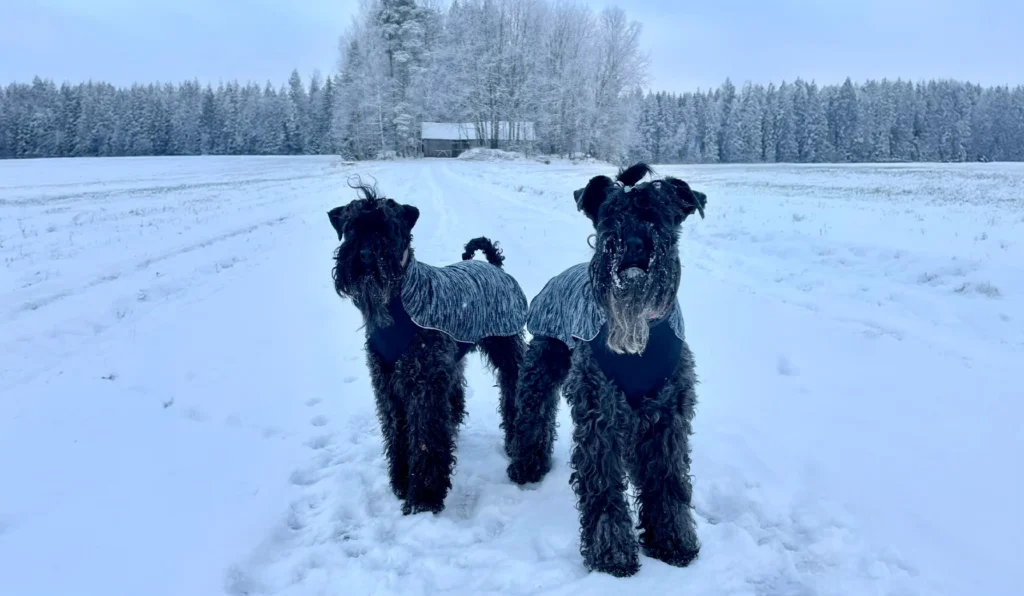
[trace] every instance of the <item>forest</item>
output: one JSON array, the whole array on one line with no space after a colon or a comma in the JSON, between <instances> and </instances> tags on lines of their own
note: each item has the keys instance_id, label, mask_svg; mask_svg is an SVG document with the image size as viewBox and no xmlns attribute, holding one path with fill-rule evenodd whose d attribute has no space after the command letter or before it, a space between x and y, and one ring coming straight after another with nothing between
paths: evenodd
<instances>
[{"instance_id":1,"label":"forest","mask_svg":"<svg viewBox=\"0 0 1024 596\"><path fill-rule=\"evenodd\" d=\"M585 155L617 163L642 160L658 163L857 162L914 161L1024 161L1024 87L985 87L958 80L874 80L823 86L806 80L737 86L728 78L717 88L677 94L652 90L647 75L648 58L641 45L642 26L617 7L597 11L571 2L545 0L456 0L444 7L436 0L364 0L351 26L339 37L338 70L325 76L315 72L305 80L296 69L285 84L230 81L204 85L196 80L173 83L141 83L122 88L96 81L60 84L42 77L0 88L0 158L154 155L266 155L337 154L349 159L418 156L421 121L475 122L485 131L503 121L534 122L537 142L516 148L529 152L558 155Z\"/></svg>"}]
</instances>

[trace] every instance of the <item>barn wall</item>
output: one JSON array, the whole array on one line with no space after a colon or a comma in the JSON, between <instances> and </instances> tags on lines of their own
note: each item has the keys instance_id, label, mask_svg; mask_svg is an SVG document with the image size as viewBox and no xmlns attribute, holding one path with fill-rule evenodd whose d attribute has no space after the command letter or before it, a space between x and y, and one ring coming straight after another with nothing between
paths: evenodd
<instances>
[{"instance_id":1,"label":"barn wall","mask_svg":"<svg viewBox=\"0 0 1024 596\"><path fill-rule=\"evenodd\" d=\"M457 157L463 152L470 148L480 146L479 142L475 140L467 141L460 141L437 139L422 139L423 156L428 157Z\"/></svg>"}]
</instances>

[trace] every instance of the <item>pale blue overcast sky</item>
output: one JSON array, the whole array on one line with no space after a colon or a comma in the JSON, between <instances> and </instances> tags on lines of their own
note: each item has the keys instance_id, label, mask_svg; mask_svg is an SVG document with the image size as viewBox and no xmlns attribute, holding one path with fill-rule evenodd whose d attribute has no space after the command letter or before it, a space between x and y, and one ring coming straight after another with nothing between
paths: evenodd
<instances>
[{"instance_id":1,"label":"pale blue overcast sky","mask_svg":"<svg viewBox=\"0 0 1024 596\"><path fill-rule=\"evenodd\" d=\"M798 76L824 83L840 82L845 78L957 78L987 84L1024 84L1024 36L1018 32L1024 19L1024 4L1015 0L788 0L709 0L702 2L639 0L618 3L644 25L643 44L651 56L650 87L675 91L716 86L729 75L735 83L790 80ZM284 82L294 66L306 77L315 69L330 73L336 65L338 36L355 11L358 0L149 0L0 0L0 83L29 80L37 74L59 80L106 80L119 85L139 81L178 81L196 77L205 83L231 79ZM610 2L589 1L597 9Z\"/></svg>"}]
</instances>

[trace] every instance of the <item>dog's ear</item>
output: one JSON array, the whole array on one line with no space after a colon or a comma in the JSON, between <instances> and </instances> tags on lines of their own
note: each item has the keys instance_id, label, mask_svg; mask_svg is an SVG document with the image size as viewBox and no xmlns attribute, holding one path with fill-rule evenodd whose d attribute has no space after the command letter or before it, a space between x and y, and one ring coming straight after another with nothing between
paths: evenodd
<instances>
[{"instance_id":1,"label":"dog's ear","mask_svg":"<svg viewBox=\"0 0 1024 596\"><path fill-rule=\"evenodd\" d=\"M705 218L704 209L706 205L707 198L704 193L697 191L693 191L687 183L680 179L670 177L666 177L665 181L670 184L673 194L681 211L681 216L678 223L682 223L688 217L695 212L699 212L701 219Z\"/></svg>"},{"instance_id":2,"label":"dog's ear","mask_svg":"<svg viewBox=\"0 0 1024 596\"><path fill-rule=\"evenodd\" d=\"M614 182L608 177L603 175L594 177L589 181L585 188L574 191L574 197L578 210L583 211L591 221L596 224L598 211L601 205L607 199L609 192L615 188Z\"/></svg>"},{"instance_id":3,"label":"dog's ear","mask_svg":"<svg viewBox=\"0 0 1024 596\"><path fill-rule=\"evenodd\" d=\"M406 225L407 231L411 231L418 220L420 213L416 207L409 205L400 205L400 215L402 222Z\"/></svg>"},{"instance_id":4,"label":"dog's ear","mask_svg":"<svg viewBox=\"0 0 1024 596\"><path fill-rule=\"evenodd\" d=\"M347 219L347 205L334 208L327 212L332 226L338 235L338 240L341 241L343 236L343 232Z\"/></svg>"}]
</instances>

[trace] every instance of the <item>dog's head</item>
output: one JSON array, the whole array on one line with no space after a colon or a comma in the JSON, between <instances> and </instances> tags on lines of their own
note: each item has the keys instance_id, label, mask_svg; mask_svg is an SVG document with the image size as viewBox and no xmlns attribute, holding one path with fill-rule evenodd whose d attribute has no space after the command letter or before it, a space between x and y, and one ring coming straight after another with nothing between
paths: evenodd
<instances>
[{"instance_id":1,"label":"dog's head","mask_svg":"<svg viewBox=\"0 0 1024 596\"><path fill-rule=\"evenodd\" d=\"M389 198L377 196L375 189L361 184L355 185L360 197L346 205L334 208L327 213L341 243L335 254L335 265L332 272L336 291L340 296L351 298L362 313L366 322L378 326L389 326L392 321L387 309L388 302L400 288L406 265L412 257L412 230L420 215L416 207L401 204Z\"/></svg>"},{"instance_id":2,"label":"dog's head","mask_svg":"<svg viewBox=\"0 0 1024 596\"><path fill-rule=\"evenodd\" d=\"M704 217L706 195L692 190L685 181L670 177L644 182L640 182L653 172L648 165L640 163L620 172L614 180L606 176L593 177L585 187L574 192L577 208L585 213L595 226L595 254L590 265L590 275L596 297L608 314L608 347L616 353L642 353L647 344L650 323L663 317L673 305L680 281L681 266L678 254L678 241L682 223L695 212Z\"/></svg>"}]
</instances>

